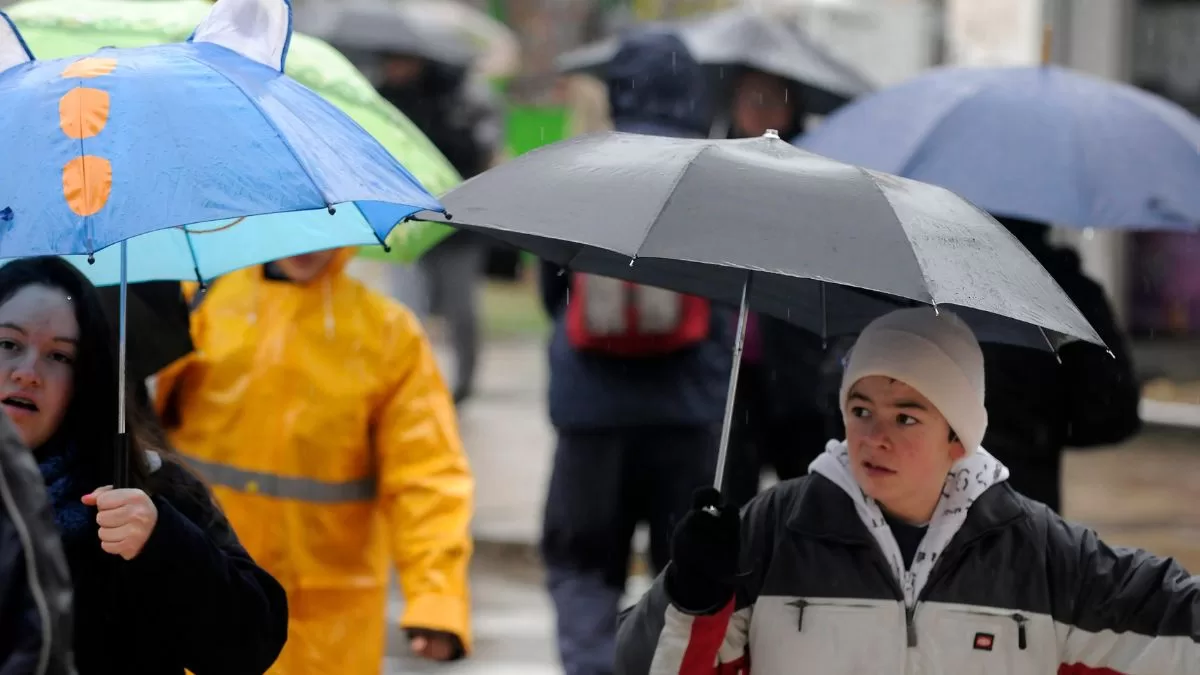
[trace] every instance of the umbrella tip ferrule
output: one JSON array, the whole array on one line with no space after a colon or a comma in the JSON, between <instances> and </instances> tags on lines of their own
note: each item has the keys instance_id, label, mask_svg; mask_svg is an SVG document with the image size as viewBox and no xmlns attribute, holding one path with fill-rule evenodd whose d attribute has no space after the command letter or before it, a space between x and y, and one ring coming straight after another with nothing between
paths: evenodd
<instances>
[{"instance_id":1,"label":"umbrella tip ferrule","mask_svg":"<svg viewBox=\"0 0 1200 675\"><path fill-rule=\"evenodd\" d=\"M328 214L332 216L336 214L336 207L332 205L327 205L327 210Z\"/></svg>"},{"instance_id":2,"label":"umbrella tip ferrule","mask_svg":"<svg viewBox=\"0 0 1200 675\"><path fill-rule=\"evenodd\" d=\"M90 252L89 253L87 257L87 263L90 265L94 264L95 262L94 254Z\"/></svg>"},{"instance_id":3,"label":"umbrella tip ferrule","mask_svg":"<svg viewBox=\"0 0 1200 675\"><path fill-rule=\"evenodd\" d=\"M780 139L778 130L774 129L767 129L763 135L764 138Z\"/></svg>"}]
</instances>

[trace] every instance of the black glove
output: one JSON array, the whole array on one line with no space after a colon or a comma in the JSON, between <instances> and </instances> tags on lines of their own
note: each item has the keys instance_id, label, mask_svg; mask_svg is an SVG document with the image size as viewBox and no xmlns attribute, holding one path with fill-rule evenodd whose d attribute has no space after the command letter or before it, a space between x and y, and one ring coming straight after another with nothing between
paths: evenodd
<instances>
[{"instance_id":1,"label":"black glove","mask_svg":"<svg viewBox=\"0 0 1200 675\"><path fill-rule=\"evenodd\" d=\"M710 487L697 490L693 497L693 507L676 526L672 540L672 558L665 579L667 593L676 606L692 614L714 613L723 607L735 594L740 548L740 516L737 509L724 500L716 489Z\"/></svg>"}]
</instances>

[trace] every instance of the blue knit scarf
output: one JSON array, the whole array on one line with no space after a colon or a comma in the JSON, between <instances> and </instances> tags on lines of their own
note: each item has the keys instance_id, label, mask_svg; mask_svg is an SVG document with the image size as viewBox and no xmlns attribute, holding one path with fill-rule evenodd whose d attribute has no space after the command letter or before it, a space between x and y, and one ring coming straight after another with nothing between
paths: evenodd
<instances>
[{"instance_id":1,"label":"blue knit scarf","mask_svg":"<svg viewBox=\"0 0 1200 675\"><path fill-rule=\"evenodd\" d=\"M39 465L46 487L48 496L61 537L65 540L87 532L92 521L88 508L82 503L81 497L88 492L79 484L78 467L76 462L77 450L74 444L66 444L61 451L42 458Z\"/></svg>"}]
</instances>

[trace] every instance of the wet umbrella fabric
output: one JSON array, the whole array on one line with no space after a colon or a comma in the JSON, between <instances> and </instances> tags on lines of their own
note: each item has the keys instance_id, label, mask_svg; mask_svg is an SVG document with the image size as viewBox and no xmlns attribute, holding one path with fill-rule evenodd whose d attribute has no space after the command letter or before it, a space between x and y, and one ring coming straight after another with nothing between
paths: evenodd
<instances>
[{"instance_id":1,"label":"wet umbrella fabric","mask_svg":"<svg viewBox=\"0 0 1200 675\"><path fill-rule=\"evenodd\" d=\"M724 482L734 402L749 309L767 312L825 336L860 331L870 320L900 305L924 303L956 309L981 339L1049 349L1076 338L1104 344L1071 301L1027 250L992 217L942 188L857 168L797 149L771 132L760 138L737 140L696 140L607 132L545 146L475 177L444 196L443 203L458 226L488 234L568 268L699 295L740 307L714 485L719 490Z\"/></svg>"},{"instance_id":2,"label":"wet umbrella fabric","mask_svg":"<svg viewBox=\"0 0 1200 675\"><path fill-rule=\"evenodd\" d=\"M333 10L333 15L327 28L319 30L321 36L344 52L390 53L407 55L466 69L481 54L481 50L470 42L465 36L423 9L421 5L401 2L383 5L351 5Z\"/></svg>"},{"instance_id":3,"label":"wet umbrella fabric","mask_svg":"<svg viewBox=\"0 0 1200 675\"><path fill-rule=\"evenodd\" d=\"M805 109L814 114L827 114L850 100L874 89L873 85L852 67L836 59L794 25L779 17L749 9L737 8L678 22L661 22L633 28L639 30L676 31L698 63L718 69L715 75L722 84L731 77L730 68L745 67L773 74L802 85ZM611 38L562 55L555 62L561 72L586 72L602 77L607 64L616 54L621 38Z\"/></svg>"},{"instance_id":4,"label":"wet umbrella fabric","mask_svg":"<svg viewBox=\"0 0 1200 675\"><path fill-rule=\"evenodd\" d=\"M945 189L847 165L797 149L774 136L730 141L669 138L608 132L557 143L531 152L469 180L442 198L454 225L488 234L566 267L698 295L737 306L749 281L748 305L826 337L855 333L880 314L906 304L927 304L955 309L986 340L1049 350L1074 339L1103 342L1042 266L996 220Z\"/></svg>"},{"instance_id":5,"label":"wet umbrella fabric","mask_svg":"<svg viewBox=\"0 0 1200 675\"><path fill-rule=\"evenodd\" d=\"M398 223L418 211L443 209L434 197L369 134L324 99L283 74L293 28L289 0L219 0L187 42L127 49L103 49L87 57L37 61L13 23L0 11L0 90L13 111L0 126L0 142L23 170L0 184L0 258L64 254L98 285L119 283L119 387L115 486L127 485L126 384L129 280L206 280L235 269L309 251L383 241ZM127 251L146 239L154 240L153 254L130 259ZM95 265L79 260L95 254Z\"/></svg>"},{"instance_id":6,"label":"wet umbrella fabric","mask_svg":"<svg viewBox=\"0 0 1200 675\"><path fill-rule=\"evenodd\" d=\"M941 68L853 102L796 142L802 147L839 160L946 187L991 213L1066 226L1135 229L1194 229L1200 220L1200 120L1183 108L1141 89L1057 67Z\"/></svg>"},{"instance_id":7,"label":"wet umbrella fabric","mask_svg":"<svg viewBox=\"0 0 1200 675\"><path fill-rule=\"evenodd\" d=\"M0 93L9 106L0 135L7 159L25 168L0 181L0 259L36 255L91 255L113 244L143 236L154 241L153 251L130 258L128 281L207 279L266 260L327 248L383 242L396 225L415 212L441 206L391 154L344 113L282 72L291 35L290 6L282 0L220 0L189 42L124 49L103 49L84 57L36 60L6 16L0 23ZM119 272L119 265L99 262L94 268L80 267L97 283L115 283L96 274ZM239 5L265 14L264 26L242 27Z\"/></svg>"},{"instance_id":8,"label":"wet umbrella fabric","mask_svg":"<svg viewBox=\"0 0 1200 675\"><path fill-rule=\"evenodd\" d=\"M212 0L94 0L81 5L75 0L24 0L5 8L30 50L41 59L83 56L107 46L125 48L185 41L212 10ZM286 53L286 74L339 108L380 143L433 194L439 194L462 181L460 176L429 140L404 115L380 97L368 79L335 48L312 36L293 31L288 41ZM416 226L410 223L394 229L388 239L391 252L387 252L374 241L360 250L360 256L410 264L452 232L451 228L431 223ZM150 257L161 260L162 245L172 246L170 235L144 245L140 239L131 245L130 257L144 260L142 248L148 248ZM158 270L131 270L135 282L140 272L161 273L170 263L163 261ZM224 242L219 246L226 250L237 250L240 245ZM311 15L315 8L306 7L295 19ZM204 236L205 244L214 237ZM450 6L439 2L439 9Z\"/></svg>"}]
</instances>

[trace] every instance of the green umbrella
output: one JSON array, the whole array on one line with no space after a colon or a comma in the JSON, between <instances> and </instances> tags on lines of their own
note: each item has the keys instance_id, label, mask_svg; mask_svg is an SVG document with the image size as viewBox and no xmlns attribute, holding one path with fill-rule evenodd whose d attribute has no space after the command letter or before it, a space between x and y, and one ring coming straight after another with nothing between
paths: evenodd
<instances>
[{"instance_id":1,"label":"green umbrella","mask_svg":"<svg viewBox=\"0 0 1200 675\"><path fill-rule=\"evenodd\" d=\"M31 50L41 58L50 59L89 53L106 46L125 48L184 41L212 8L209 0L33 0L14 5L6 11L21 31ZM461 177L425 136L403 114L379 96L363 75L333 47L318 39L295 32L290 44L286 73L336 105L372 134L433 194L442 194L461 182ZM386 254L380 246L361 250L366 257L410 263L454 230L438 223L411 222L395 229L389 240L392 251Z\"/></svg>"}]
</instances>

